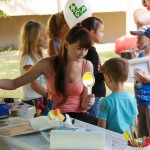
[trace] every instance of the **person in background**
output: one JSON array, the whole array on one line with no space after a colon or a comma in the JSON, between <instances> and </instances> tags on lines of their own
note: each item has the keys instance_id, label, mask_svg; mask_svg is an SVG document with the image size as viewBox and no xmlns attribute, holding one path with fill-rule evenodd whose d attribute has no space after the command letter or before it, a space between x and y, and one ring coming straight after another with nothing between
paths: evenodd
<instances>
[{"instance_id":1,"label":"person in background","mask_svg":"<svg viewBox=\"0 0 150 150\"><path fill-rule=\"evenodd\" d=\"M150 74L139 69L140 70L136 70L135 75L135 79L136 81L134 87L135 96L137 100L139 114L138 117L138 137L149 136L150 136ZM146 56L150 56L150 25L146 25L140 28L136 31L131 31L130 33L133 35L137 35L137 45L140 51L138 58L144 57Z\"/></svg>"},{"instance_id":2,"label":"person in background","mask_svg":"<svg viewBox=\"0 0 150 150\"><path fill-rule=\"evenodd\" d=\"M41 59L43 58L43 54L41 46L42 47L43 47L45 43L46 39L45 33L45 29L44 25L36 21L35 21L31 20L33 21L28 21L23 25L21 29L20 42L20 71L21 75L25 73L37 62ZM43 74L36 79L30 83L27 84L22 87L21 97L23 101L27 103L32 104L32 101L29 100L38 98L43 97L44 97L46 93L46 84Z\"/></svg>"},{"instance_id":3,"label":"person in background","mask_svg":"<svg viewBox=\"0 0 150 150\"><path fill-rule=\"evenodd\" d=\"M136 26L137 24L137 29L145 25L150 25L150 11L149 13L150 7L150 1L148 0L142 0L142 3L145 8L146 9L142 8L136 9L133 15Z\"/></svg>"},{"instance_id":4,"label":"person in background","mask_svg":"<svg viewBox=\"0 0 150 150\"><path fill-rule=\"evenodd\" d=\"M98 126L119 133L123 134L126 129L130 132L130 126L135 127L137 124L137 116L138 112L137 110L136 99L129 93L125 90L124 84L126 81L128 77L129 67L128 62L126 59L120 58L111 58L104 63L102 67L102 70L104 74L105 82L107 86L112 92L112 93L104 98L100 101L100 107L98 115L99 119Z\"/></svg>"},{"instance_id":5,"label":"person in background","mask_svg":"<svg viewBox=\"0 0 150 150\"><path fill-rule=\"evenodd\" d=\"M150 10L150 1L148 0L142 0L142 5L148 9L146 10Z\"/></svg>"},{"instance_id":6,"label":"person in background","mask_svg":"<svg viewBox=\"0 0 150 150\"><path fill-rule=\"evenodd\" d=\"M46 34L49 39L48 50L47 52L49 56L56 55L58 54L60 47L60 43L66 34L69 30L69 26L68 26L64 17L64 16L63 12L58 12L60 13L53 14L48 20L46 30Z\"/></svg>"},{"instance_id":7,"label":"person in background","mask_svg":"<svg viewBox=\"0 0 150 150\"><path fill-rule=\"evenodd\" d=\"M95 103L95 98L94 94L88 94L87 88L83 86L82 77L85 72L89 72L93 73L93 66L91 62L83 59L87 53L89 48L92 46L92 41L91 36L88 30L82 27L74 26L69 32L64 40L61 48L59 54L54 56L45 58L39 61L26 73L19 77L15 79L0 79L0 89L12 90L24 85L33 81L41 75L43 74L45 76L47 87L47 91L49 95L52 95L52 97L55 101L53 109L59 108L62 113L66 113L70 115L70 117L90 123L94 125L98 125L98 118L92 116L86 111Z\"/></svg>"},{"instance_id":8,"label":"person in background","mask_svg":"<svg viewBox=\"0 0 150 150\"><path fill-rule=\"evenodd\" d=\"M88 49L88 52L84 59L86 59L92 62L94 69L95 83L92 89L92 93L95 94L95 101L94 105L87 111L90 113L94 116L97 116L98 111L101 97L105 97L106 92L106 88L104 82L104 77L102 72L101 71L101 62L98 54L95 47L94 46L95 43L101 43L102 37L104 36L103 32L104 28L104 25L102 20L96 17L88 17L80 23L81 25L82 26L89 30L92 37L92 47Z\"/></svg>"},{"instance_id":9,"label":"person in background","mask_svg":"<svg viewBox=\"0 0 150 150\"><path fill-rule=\"evenodd\" d=\"M137 29L138 29L145 25L150 25L150 10L149 12L150 8L150 1L148 0L142 0L142 3L145 8L140 8L135 10L133 15L134 21L137 27ZM141 50L136 47L135 46L132 50L132 58L137 58L139 55L140 51Z\"/></svg>"}]
</instances>

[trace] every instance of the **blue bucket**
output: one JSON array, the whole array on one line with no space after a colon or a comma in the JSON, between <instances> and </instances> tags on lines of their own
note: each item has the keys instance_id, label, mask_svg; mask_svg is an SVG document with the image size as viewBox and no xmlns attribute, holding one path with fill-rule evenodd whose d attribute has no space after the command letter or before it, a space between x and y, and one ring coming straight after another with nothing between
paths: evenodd
<instances>
[{"instance_id":1,"label":"blue bucket","mask_svg":"<svg viewBox=\"0 0 150 150\"><path fill-rule=\"evenodd\" d=\"M0 119L4 119L9 117L9 108L7 104L5 103L0 103Z\"/></svg>"}]
</instances>

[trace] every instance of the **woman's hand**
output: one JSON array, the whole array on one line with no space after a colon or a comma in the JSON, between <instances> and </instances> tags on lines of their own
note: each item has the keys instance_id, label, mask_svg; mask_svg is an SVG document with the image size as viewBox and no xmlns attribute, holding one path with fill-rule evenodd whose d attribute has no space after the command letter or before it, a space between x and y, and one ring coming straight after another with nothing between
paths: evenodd
<instances>
[{"instance_id":1,"label":"woman's hand","mask_svg":"<svg viewBox=\"0 0 150 150\"><path fill-rule=\"evenodd\" d=\"M89 96L88 94L86 98L85 96L85 100L84 98L81 105L82 109L86 109L86 110L90 109L90 107L94 105L95 101L95 95L93 94L89 94Z\"/></svg>"}]
</instances>

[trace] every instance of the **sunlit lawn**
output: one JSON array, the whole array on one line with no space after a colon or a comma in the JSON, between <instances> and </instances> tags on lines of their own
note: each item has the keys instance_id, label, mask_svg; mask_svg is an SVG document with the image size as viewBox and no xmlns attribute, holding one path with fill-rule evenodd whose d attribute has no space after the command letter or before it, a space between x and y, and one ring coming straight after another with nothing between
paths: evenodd
<instances>
[{"instance_id":1,"label":"sunlit lawn","mask_svg":"<svg viewBox=\"0 0 150 150\"><path fill-rule=\"evenodd\" d=\"M10 78L12 79L18 76L19 76L19 57L17 51L12 51L10 52L6 52L0 53L0 63L1 61L0 68L0 76L1 80L3 78ZM19 87L17 90L10 91L4 90L0 90L0 97L11 97L18 98L20 97L20 93L21 91Z\"/></svg>"},{"instance_id":2,"label":"sunlit lawn","mask_svg":"<svg viewBox=\"0 0 150 150\"><path fill-rule=\"evenodd\" d=\"M111 50L109 51L105 51L99 52L99 55L101 59L102 63L105 63L103 62L110 58L115 57L121 57L115 53L115 52ZM133 87L133 83L127 82L126 81L125 86L126 90L132 94L133 95L134 94ZM110 94L111 92L107 87L107 94L106 95Z\"/></svg>"},{"instance_id":3,"label":"sunlit lawn","mask_svg":"<svg viewBox=\"0 0 150 150\"><path fill-rule=\"evenodd\" d=\"M6 52L0 53L0 79L5 78L10 78L12 79L18 76L19 76L20 72L19 74L19 58L18 51L12 51L10 52ZM21 92L21 88L18 88L18 89L11 91L4 90L0 90L0 97L7 97L20 98ZM119 57L119 55L116 55L114 51L110 49L110 51L104 51L106 50L100 51L98 52L101 59L102 63L108 59L114 57ZM133 85L129 83L126 83L126 87L128 91L132 94L133 94ZM107 96L110 92L107 88Z\"/></svg>"}]
</instances>

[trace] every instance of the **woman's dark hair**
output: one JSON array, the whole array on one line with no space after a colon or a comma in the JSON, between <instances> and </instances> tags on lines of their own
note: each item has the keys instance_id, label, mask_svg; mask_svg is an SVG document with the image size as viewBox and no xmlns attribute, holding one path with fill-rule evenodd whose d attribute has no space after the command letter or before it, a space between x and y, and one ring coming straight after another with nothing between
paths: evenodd
<instances>
[{"instance_id":1,"label":"woman's dark hair","mask_svg":"<svg viewBox=\"0 0 150 150\"><path fill-rule=\"evenodd\" d=\"M100 18L94 17L89 17L87 18L81 22L77 24L77 26L81 26L89 30L89 31L94 30L96 31L99 27L100 24L103 24L103 22Z\"/></svg>"},{"instance_id":2,"label":"woman's dark hair","mask_svg":"<svg viewBox=\"0 0 150 150\"><path fill-rule=\"evenodd\" d=\"M80 45L81 48L85 48L89 49L92 45L92 39L90 34L88 30L82 27L76 26L72 28L66 36L64 40L61 45L59 53L56 57L54 61L54 65L55 79L55 89L58 95L62 95L63 98L60 104L58 105L60 105L66 102L67 98L67 88L66 71L68 60L68 50L65 46L65 44L66 40L69 44L72 44L78 41L79 41Z\"/></svg>"}]
</instances>

